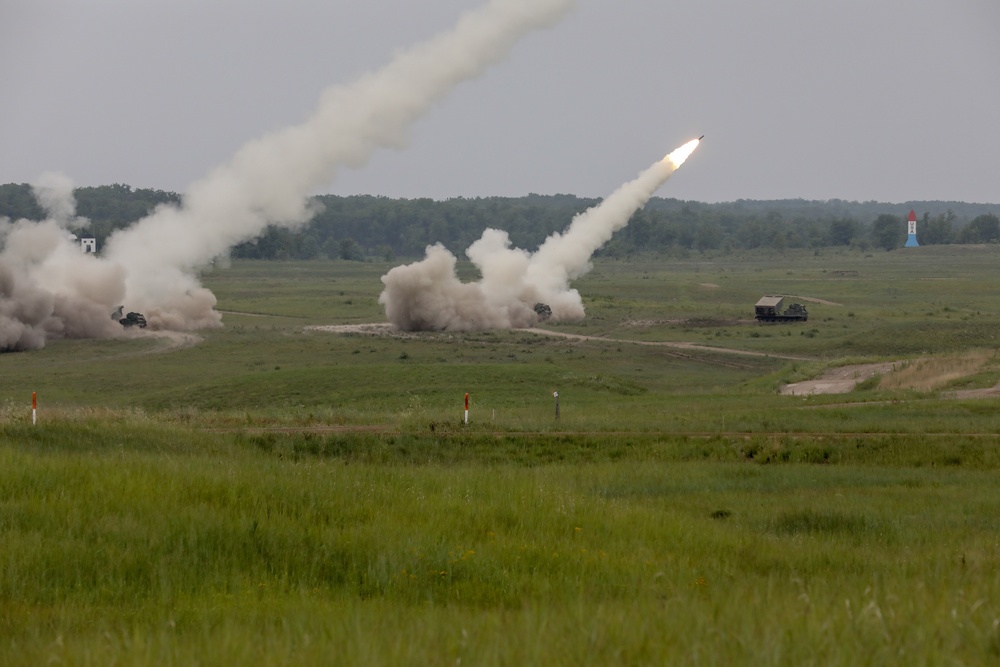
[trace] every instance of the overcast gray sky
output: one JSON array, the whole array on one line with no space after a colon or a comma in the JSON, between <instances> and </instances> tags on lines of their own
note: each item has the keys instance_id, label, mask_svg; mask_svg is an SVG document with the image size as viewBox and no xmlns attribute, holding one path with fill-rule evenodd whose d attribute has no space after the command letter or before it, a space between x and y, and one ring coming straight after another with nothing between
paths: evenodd
<instances>
[{"instance_id":1,"label":"overcast gray sky","mask_svg":"<svg viewBox=\"0 0 1000 667\"><path fill-rule=\"evenodd\" d=\"M603 197L678 145L706 133L702 146L657 195L710 202L782 198L904 201L919 198L1000 203L1000 2L993 0L579 0L576 10L552 29L527 35L510 58L457 90L416 125L406 149L379 152L364 168L342 173L321 192L433 198L565 193ZM381 67L397 52L451 27L462 12L482 5L481 0L280 0L0 0L0 182L33 182L43 171L62 171L78 185L121 183L180 192L231 156L245 141L306 119L324 89Z\"/></svg>"}]
</instances>

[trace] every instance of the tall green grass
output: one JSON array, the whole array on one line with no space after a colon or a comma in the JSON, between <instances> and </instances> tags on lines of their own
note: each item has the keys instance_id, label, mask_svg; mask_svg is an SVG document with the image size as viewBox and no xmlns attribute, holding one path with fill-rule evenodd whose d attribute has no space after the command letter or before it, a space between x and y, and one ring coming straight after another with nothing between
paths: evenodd
<instances>
[{"instance_id":1,"label":"tall green grass","mask_svg":"<svg viewBox=\"0 0 1000 667\"><path fill-rule=\"evenodd\" d=\"M905 655L929 663L952 659L984 664L997 658L997 497L992 473L952 467L761 465L750 462L660 461L654 456L558 464L360 462L345 457L283 456L223 434L174 433L125 424L111 427L104 446L67 426L45 438L7 431L0 451L0 513L4 538L0 561L0 655L4 664L35 664L52 660L76 664L209 664L343 661L352 664L472 662L478 664L589 664L705 661L730 664L847 663Z\"/></svg>"}]
</instances>

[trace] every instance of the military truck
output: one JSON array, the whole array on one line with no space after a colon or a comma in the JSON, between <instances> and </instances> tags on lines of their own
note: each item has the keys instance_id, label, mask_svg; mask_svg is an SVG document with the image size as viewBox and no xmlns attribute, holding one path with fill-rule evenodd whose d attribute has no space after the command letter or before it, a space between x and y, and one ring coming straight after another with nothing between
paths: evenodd
<instances>
[{"instance_id":1,"label":"military truck","mask_svg":"<svg viewBox=\"0 0 1000 667\"><path fill-rule=\"evenodd\" d=\"M802 304L792 303L783 309L784 296L764 296L757 303L755 307L755 317L757 321L764 322L805 322L808 318L807 310Z\"/></svg>"},{"instance_id":2,"label":"military truck","mask_svg":"<svg viewBox=\"0 0 1000 667\"><path fill-rule=\"evenodd\" d=\"M145 328L147 325L147 321L143 314L135 312L130 312L123 316L123 306L120 306L112 313L111 318L118 321L123 327L128 328L134 326L141 328Z\"/></svg>"}]
</instances>

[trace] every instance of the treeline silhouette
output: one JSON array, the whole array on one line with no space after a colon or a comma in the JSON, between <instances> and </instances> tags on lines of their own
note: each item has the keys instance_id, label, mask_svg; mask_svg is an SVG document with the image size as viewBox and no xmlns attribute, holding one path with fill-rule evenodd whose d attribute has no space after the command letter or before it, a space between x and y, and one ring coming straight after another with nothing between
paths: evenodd
<instances>
[{"instance_id":1,"label":"treeline silhouette","mask_svg":"<svg viewBox=\"0 0 1000 667\"><path fill-rule=\"evenodd\" d=\"M890 250L902 246L906 239L906 218L911 208L918 214L917 236L921 245L960 243L1000 243L1000 205L936 201L914 201L895 204L874 202L783 200L706 203L654 197L598 254L615 257L647 252L670 254L762 248L815 248L841 246ZM422 257L427 244L441 243L459 255L489 227L507 231L514 246L533 251L549 234L566 229L574 216L601 201L569 195L528 195L516 198L502 197L455 198L442 201L427 199L393 199L381 196L316 196L322 210L308 224L295 231L271 225L260 237L232 248L234 258L273 259L393 259ZM97 238L99 248L114 231L128 226L163 204L180 204L182 197L176 193L117 184L75 189L77 214L92 221L86 232ZM0 184L0 218L39 220L45 217L28 184Z\"/></svg>"}]
</instances>

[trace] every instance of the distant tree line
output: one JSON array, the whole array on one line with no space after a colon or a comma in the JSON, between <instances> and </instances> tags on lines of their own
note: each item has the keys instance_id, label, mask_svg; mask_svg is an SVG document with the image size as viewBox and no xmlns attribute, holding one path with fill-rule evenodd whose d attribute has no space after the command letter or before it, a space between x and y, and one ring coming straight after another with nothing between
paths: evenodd
<instances>
[{"instance_id":1,"label":"distant tree line","mask_svg":"<svg viewBox=\"0 0 1000 667\"><path fill-rule=\"evenodd\" d=\"M1000 243L1000 221L991 205L931 201L896 204L869 202L786 200L760 201L749 200L712 204L655 197L598 252L602 256L622 257L641 252L682 253L764 248L768 249L842 247L890 250L902 246L906 238L906 216L911 208L918 211L917 237L920 245ZM360 261L370 258L390 260L421 257L427 245L440 242L459 255L489 227L507 231L513 246L533 250L552 233L567 228L573 217L600 202L571 195L529 195L517 198L455 198L442 201L427 199L394 199L378 196L317 196L321 211L308 224L295 231L271 225L259 238L237 245L230 254L237 258L270 259L336 259ZM75 189L78 215L91 219L90 233L97 238L99 248L114 230L126 227L153 211L160 204L181 202L180 194L116 184ZM27 184L0 184L0 217L38 220L44 217Z\"/></svg>"},{"instance_id":2,"label":"distant tree line","mask_svg":"<svg viewBox=\"0 0 1000 667\"><path fill-rule=\"evenodd\" d=\"M129 185L116 184L103 186L78 188L74 190L77 215L90 219L90 225L81 233L94 236L98 242L98 247L102 247L105 241L115 230L124 228L152 212L158 204L181 202L181 196L175 193L148 189L132 189ZM37 203L29 184L0 184L0 218L40 220L45 218L45 213Z\"/></svg>"}]
</instances>

